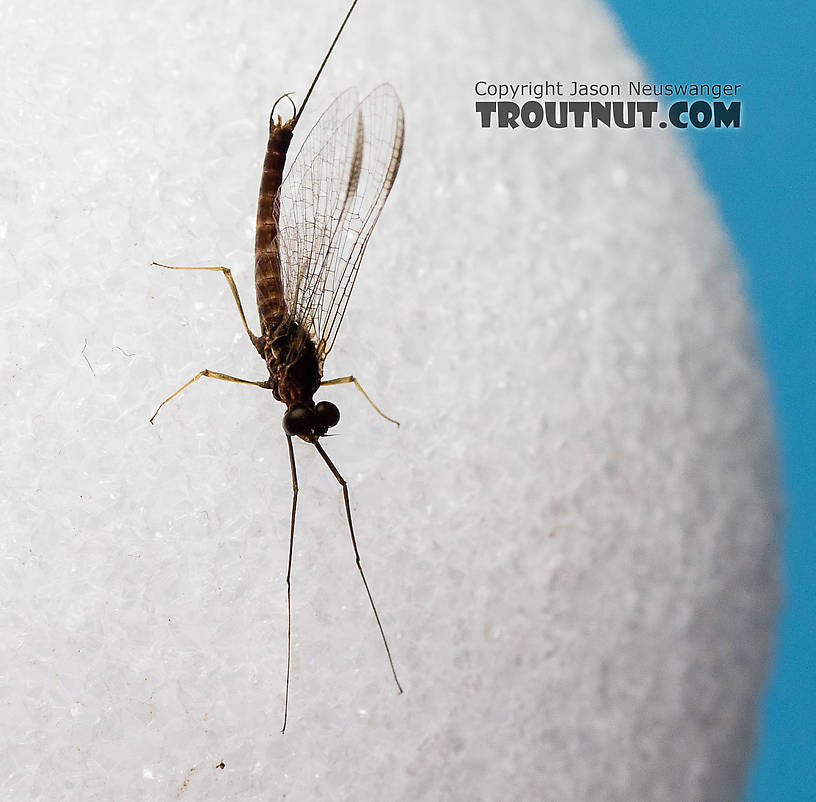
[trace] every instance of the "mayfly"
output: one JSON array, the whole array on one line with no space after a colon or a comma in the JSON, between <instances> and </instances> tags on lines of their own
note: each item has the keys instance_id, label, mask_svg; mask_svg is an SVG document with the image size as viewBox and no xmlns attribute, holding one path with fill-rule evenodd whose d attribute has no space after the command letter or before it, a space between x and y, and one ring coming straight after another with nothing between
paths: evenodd
<instances>
[{"instance_id":1,"label":"mayfly","mask_svg":"<svg viewBox=\"0 0 816 802\"><path fill-rule=\"evenodd\" d=\"M293 132L316 83L355 6L354 0L325 56L299 109L286 93L273 105L258 200L255 243L255 283L261 335L251 332L231 272L227 267L177 267L153 263L170 269L221 271L225 276L249 338L268 368L269 377L262 382L243 379L205 369L163 401L150 420L152 424L161 407L202 376L269 389L286 407L282 423L288 448L292 485L292 494L287 572L287 659L282 733L286 730L291 664L291 575L298 488L293 436L312 444L340 485L356 563L378 627L397 689L402 694L390 650L361 562L353 526L347 483L319 441L340 419L339 409L329 401L314 402L314 395L321 386L352 383L380 415L393 423L372 401L354 376L323 380L323 364L333 346L370 237L396 177L401 158L404 135L404 113L396 92L388 83L378 87L359 103L355 89L346 90L327 108L305 140L284 179L283 170ZM292 103L294 116L286 122L275 116L275 105L285 99Z\"/></svg>"}]
</instances>

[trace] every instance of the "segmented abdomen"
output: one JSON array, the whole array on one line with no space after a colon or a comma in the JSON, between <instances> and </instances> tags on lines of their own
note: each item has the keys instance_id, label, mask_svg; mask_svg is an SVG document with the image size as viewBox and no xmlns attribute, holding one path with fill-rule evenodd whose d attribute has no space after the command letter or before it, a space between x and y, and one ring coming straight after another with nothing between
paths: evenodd
<instances>
[{"instance_id":1,"label":"segmented abdomen","mask_svg":"<svg viewBox=\"0 0 816 802\"><path fill-rule=\"evenodd\" d=\"M256 222L255 251L255 276L256 296L261 326L261 336L272 333L287 313L283 295L280 256L277 240L279 217L276 201L282 180L286 156L293 132L293 120L280 124L270 121L270 132L260 185Z\"/></svg>"}]
</instances>

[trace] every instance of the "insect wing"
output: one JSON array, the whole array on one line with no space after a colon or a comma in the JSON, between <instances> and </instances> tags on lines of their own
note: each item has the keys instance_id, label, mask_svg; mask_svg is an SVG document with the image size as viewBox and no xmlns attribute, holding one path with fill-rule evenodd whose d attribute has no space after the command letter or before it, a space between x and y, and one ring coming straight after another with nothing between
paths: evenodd
<instances>
[{"instance_id":1,"label":"insect wing","mask_svg":"<svg viewBox=\"0 0 816 802\"><path fill-rule=\"evenodd\" d=\"M290 314L309 332L315 342L321 363L332 347L346 308L369 238L393 184L400 164L404 135L404 115L401 103L392 86L383 83L358 104L355 90L347 90L329 107L309 134L283 182L279 195L280 228L278 238L281 256L284 297Z\"/></svg>"},{"instance_id":2,"label":"insect wing","mask_svg":"<svg viewBox=\"0 0 816 802\"><path fill-rule=\"evenodd\" d=\"M279 191L277 205L279 223L278 244L280 252L284 299L289 313L315 337L315 322L309 311L322 296L318 283L320 276L317 264L322 243L330 242L337 220L341 217L349 196L348 188L356 184L352 170L358 175L361 158L362 136L359 131L359 100L356 89L350 88L341 94L325 111L310 132L288 171Z\"/></svg>"}]
</instances>

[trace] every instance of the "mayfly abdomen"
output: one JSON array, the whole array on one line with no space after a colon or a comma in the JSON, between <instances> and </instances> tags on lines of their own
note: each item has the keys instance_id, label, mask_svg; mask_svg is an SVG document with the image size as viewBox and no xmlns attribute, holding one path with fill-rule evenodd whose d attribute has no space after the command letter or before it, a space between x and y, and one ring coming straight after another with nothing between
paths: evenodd
<instances>
[{"instance_id":1,"label":"mayfly abdomen","mask_svg":"<svg viewBox=\"0 0 816 802\"><path fill-rule=\"evenodd\" d=\"M293 120L279 125L270 118L270 131L260 184L256 221L255 252L255 278L257 303L261 325L261 336L272 333L286 314L281 277L280 254L277 239L279 227L279 211L277 203L278 194L282 181L287 152L293 135Z\"/></svg>"}]
</instances>

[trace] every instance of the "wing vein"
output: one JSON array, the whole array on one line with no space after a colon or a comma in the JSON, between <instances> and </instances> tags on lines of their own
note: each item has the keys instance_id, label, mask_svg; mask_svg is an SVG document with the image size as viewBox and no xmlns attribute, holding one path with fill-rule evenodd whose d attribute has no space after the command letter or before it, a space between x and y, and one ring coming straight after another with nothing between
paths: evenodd
<instances>
[{"instance_id":1,"label":"wing vein","mask_svg":"<svg viewBox=\"0 0 816 802\"><path fill-rule=\"evenodd\" d=\"M384 83L358 104L356 90L347 90L330 105L306 138L284 180L279 193L280 226L278 235L285 300L290 313L315 342L321 364L333 346L347 307L369 239L398 173L404 140L404 112L394 88Z\"/></svg>"}]
</instances>

